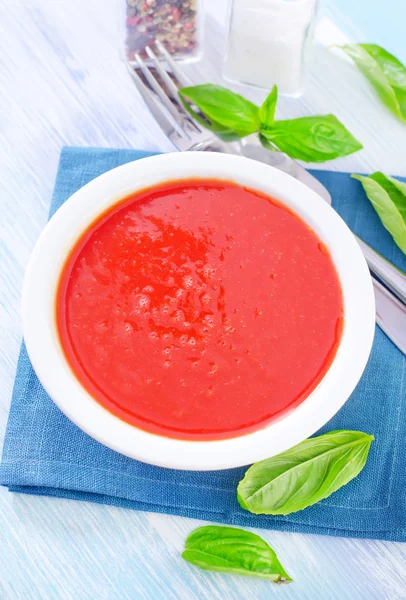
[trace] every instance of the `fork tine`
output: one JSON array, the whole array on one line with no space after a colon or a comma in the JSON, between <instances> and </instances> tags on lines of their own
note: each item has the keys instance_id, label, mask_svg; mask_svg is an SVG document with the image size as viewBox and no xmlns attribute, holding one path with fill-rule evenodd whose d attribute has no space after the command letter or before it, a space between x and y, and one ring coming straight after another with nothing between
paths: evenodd
<instances>
[{"instance_id":1,"label":"fork tine","mask_svg":"<svg viewBox=\"0 0 406 600\"><path fill-rule=\"evenodd\" d=\"M158 106L150 90L148 89L130 63L126 61L126 66L140 94L157 122L165 134L169 137L174 131L174 126L165 115L163 111Z\"/></svg>"},{"instance_id":2,"label":"fork tine","mask_svg":"<svg viewBox=\"0 0 406 600\"><path fill-rule=\"evenodd\" d=\"M171 116L174 120L177 126L176 128L179 134L188 139L190 139L190 137L184 128L184 118L176 109L158 82L152 74L150 70L140 56L136 53L135 58L138 65L150 86Z\"/></svg>"},{"instance_id":3,"label":"fork tine","mask_svg":"<svg viewBox=\"0 0 406 600\"><path fill-rule=\"evenodd\" d=\"M169 92L170 96L176 103L179 111L193 128L200 133L204 130L196 123L194 122L186 111L180 99L178 92L178 88L167 72L162 65L161 61L159 59L155 54L151 48L148 45L145 49L148 56L153 62L156 69L160 77L164 83Z\"/></svg>"},{"instance_id":4,"label":"fork tine","mask_svg":"<svg viewBox=\"0 0 406 600\"><path fill-rule=\"evenodd\" d=\"M178 88L170 77L153 51L151 47L147 46L145 50L148 56L153 62L160 76L169 90L174 99L178 102Z\"/></svg>"},{"instance_id":5,"label":"fork tine","mask_svg":"<svg viewBox=\"0 0 406 600\"><path fill-rule=\"evenodd\" d=\"M156 40L155 44L159 51L164 57L168 65L180 83L181 87L188 87L193 85L191 81L180 69L176 63L166 49L162 43L158 40Z\"/></svg>"},{"instance_id":6,"label":"fork tine","mask_svg":"<svg viewBox=\"0 0 406 600\"><path fill-rule=\"evenodd\" d=\"M172 71L179 83L180 87L186 87L193 86L193 82L185 75L173 59L164 46L159 40L155 40L155 44L160 53L163 55L168 65ZM197 111L190 106L192 112L194 113L194 119L198 120L199 118L203 121L208 122L207 117L198 109ZM200 122L198 126L201 133L204 131L204 128ZM187 113L189 118L191 115L185 108L182 103L182 110ZM196 122L192 120L192 122L196 127ZM179 96L177 93L178 98L179 100Z\"/></svg>"}]
</instances>

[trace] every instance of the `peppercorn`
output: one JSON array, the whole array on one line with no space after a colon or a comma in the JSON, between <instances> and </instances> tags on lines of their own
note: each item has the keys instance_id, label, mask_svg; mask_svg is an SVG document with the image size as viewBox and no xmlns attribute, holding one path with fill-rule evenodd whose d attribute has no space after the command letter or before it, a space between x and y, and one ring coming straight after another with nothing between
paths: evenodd
<instances>
[{"instance_id":1,"label":"peppercorn","mask_svg":"<svg viewBox=\"0 0 406 600\"><path fill-rule=\"evenodd\" d=\"M155 40L160 40L173 56L182 56L195 53L198 44L196 30L196 0L127 0L127 39L126 43L127 49L127 55L131 60L137 52L146 59L145 46L153 44Z\"/></svg>"}]
</instances>

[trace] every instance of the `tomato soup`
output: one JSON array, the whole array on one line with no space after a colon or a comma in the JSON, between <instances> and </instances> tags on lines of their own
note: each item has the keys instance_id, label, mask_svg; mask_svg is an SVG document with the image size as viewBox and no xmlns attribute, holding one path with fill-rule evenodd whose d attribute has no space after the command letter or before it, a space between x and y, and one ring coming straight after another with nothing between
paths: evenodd
<instances>
[{"instance_id":1,"label":"tomato soup","mask_svg":"<svg viewBox=\"0 0 406 600\"><path fill-rule=\"evenodd\" d=\"M124 199L94 222L76 244L64 267L57 294L57 323L62 347L75 376L96 401L119 418L144 430L172 438L206 440L234 437L260 428L299 405L318 384L330 366L340 341L343 319L343 301L339 279L328 250L309 226L277 200L231 182L207 179L170 182L142 191Z\"/></svg>"}]
</instances>

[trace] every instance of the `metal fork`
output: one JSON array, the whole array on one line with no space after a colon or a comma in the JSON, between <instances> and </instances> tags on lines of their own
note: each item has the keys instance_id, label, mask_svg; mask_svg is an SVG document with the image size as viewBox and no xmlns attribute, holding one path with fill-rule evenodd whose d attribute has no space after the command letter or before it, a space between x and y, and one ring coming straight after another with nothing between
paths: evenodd
<instances>
[{"instance_id":1,"label":"metal fork","mask_svg":"<svg viewBox=\"0 0 406 600\"><path fill-rule=\"evenodd\" d=\"M137 54L134 61L127 62L128 70L139 92L161 128L177 149L181 151L208 150L242 155L266 163L290 174L318 193L322 198L331 204L331 198L327 189L312 175L294 160L282 153L272 152L263 148L249 138L236 142L223 142L211 134L198 122L189 115L178 94L179 88L194 85L158 40L154 48L146 47L147 63ZM396 296L402 303L406 304L406 275L362 240L357 238L372 273L378 277ZM190 107L197 119L208 121L203 114Z\"/></svg>"},{"instance_id":2,"label":"metal fork","mask_svg":"<svg viewBox=\"0 0 406 600\"><path fill-rule=\"evenodd\" d=\"M225 151L223 143L212 136L198 123L192 119L185 109L178 95L178 88L194 85L180 69L161 43L157 41L155 47L155 53L151 46L146 47L146 52L149 59L148 64L143 60L139 54L135 55L135 60L127 62L127 68L138 90L158 124L166 135L178 150L183 151L204 150L211 149ZM163 60L170 69L170 73L164 68Z\"/></svg>"}]
</instances>

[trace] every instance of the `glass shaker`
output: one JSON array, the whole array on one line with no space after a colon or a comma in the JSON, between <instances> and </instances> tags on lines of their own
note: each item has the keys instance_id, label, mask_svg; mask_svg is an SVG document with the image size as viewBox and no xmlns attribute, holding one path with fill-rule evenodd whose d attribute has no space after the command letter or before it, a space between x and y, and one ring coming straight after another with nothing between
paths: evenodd
<instances>
[{"instance_id":1,"label":"glass shaker","mask_svg":"<svg viewBox=\"0 0 406 600\"><path fill-rule=\"evenodd\" d=\"M152 46L156 40L161 41L170 54L175 58L191 61L197 60L200 56L202 48L203 12L201 4L202 0L126 0L126 59L132 62L137 54L148 61L148 57L145 51L146 46Z\"/></svg>"},{"instance_id":2,"label":"glass shaker","mask_svg":"<svg viewBox=\"0 0 406 600\"><path fill-rule=\"evenodd\" d=\"M298 96L303 92L306 70L309 60L309 51L311 47L318 0L231 0L227 46L223 74L226 79L236 82L254 85L269 90L276 84L280 93L285 95Z\"/></svg>"}]
</instances>

